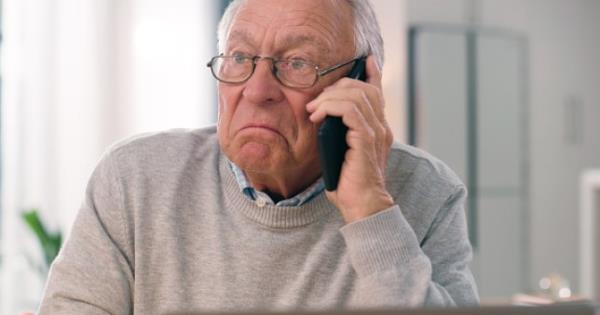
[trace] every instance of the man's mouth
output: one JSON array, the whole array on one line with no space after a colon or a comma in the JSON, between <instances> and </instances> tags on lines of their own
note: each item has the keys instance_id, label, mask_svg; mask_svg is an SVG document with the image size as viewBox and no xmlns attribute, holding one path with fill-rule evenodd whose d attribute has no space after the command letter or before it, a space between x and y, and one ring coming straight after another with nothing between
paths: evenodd
<instances>
[{"instance_id":1,"label":"man's mouth","mask_svg":"<svg viewBox=\"0 0 600 315\"><path fill-rule=\"evenodd\" d=\"M275 128L271 126L264 124L258 124L252 123L254 124L249 124L240 129L240 131L244 130L253 129L261 129L267 131L273 132L278 134L281 135L281 134L278 129Z\"/></svg>"},{"instance_id":2,"label":"man's mouth","mask_svg":"<svg viewBox=\"0 0 600 315\"><path fill-rule=\"evenodd\" d=\"M279 133L279 130L268 125L262 124L248 124L242 128L242 130L247 129L253 128L258 129L264 129L278 133Z\"/></svg>"}]
</instances>

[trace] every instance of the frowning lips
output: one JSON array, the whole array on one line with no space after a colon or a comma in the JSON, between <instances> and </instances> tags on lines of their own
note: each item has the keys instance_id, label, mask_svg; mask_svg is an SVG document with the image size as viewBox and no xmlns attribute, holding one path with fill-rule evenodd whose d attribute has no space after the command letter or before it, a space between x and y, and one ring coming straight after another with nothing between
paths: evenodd
<instances>
[{"instance_id":1,"label":"frowning lips","mask_svg":"<svg viewBox=\"0 0 600 315\"><path fill-rule=\"evenodd\" d=\"M239 133L240 132L244 130L255 129L260 129L276 133L281 136L283 136L279 129L268 124L258 123L250 123L246 125L239 129Z\"/></svg>"}]
</instances>

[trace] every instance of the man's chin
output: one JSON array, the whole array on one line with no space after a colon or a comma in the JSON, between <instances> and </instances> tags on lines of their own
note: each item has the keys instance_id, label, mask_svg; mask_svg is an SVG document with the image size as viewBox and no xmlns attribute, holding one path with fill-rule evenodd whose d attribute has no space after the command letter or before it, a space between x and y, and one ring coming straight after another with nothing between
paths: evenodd
<instances>
[{"instance_id":1,"label":"man's chin","mask_svg":"<svg viewBox=\"0 0 600 315\"><path fill-rule=\"evenodd\" d=\"M268 145L257 143L247 143L237 153L232 161L239 167L246 171L257 172L263 172L267 173L277 168L278 161L277 156Z\"/></svg>"}]
</instances>

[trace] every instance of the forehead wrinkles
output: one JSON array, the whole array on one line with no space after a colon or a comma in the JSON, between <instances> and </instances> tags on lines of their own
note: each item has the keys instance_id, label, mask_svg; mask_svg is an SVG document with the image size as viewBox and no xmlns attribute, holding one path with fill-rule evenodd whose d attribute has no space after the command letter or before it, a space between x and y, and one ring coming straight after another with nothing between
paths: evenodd
<instances>
[{"instance_id":1,"label":"forehead wrinkles","mask_svg":"<svg viewBox=\"0 0 600 315\"><path fill-rule=\"evenodd\" d=\"M336 47L344 37L343 28L337 23L332 23L333 19L325 20L321 17L308 15L300 16L296 15L291 12L282 22L282 27L278 28L275 39L277 43L284 45L298 44L300 42L308 43L312 41L321 48L325 53L335 49Z\"/></svg>"},{"instance_id":2,"label":"forehead wrinkles","mask_svg":"<svg viewBox=\"0 0 600 315\"><path fill-rule=\"evenodd\" d=\"M272 4L268 6L266 2L256 1L247 1L241 9L234 21L227 42L239 40L258 47L267 35L275 40L271 44L276 46L269 48L281 49L287 46L299 46L303 44L312 44L322 53L326 54L344 44L353 43L353 29L351 10L344 1L303 1L295 2L298 6L290 8L291 2L284 1L282 5Z\"/></svg>"}]
</instances>

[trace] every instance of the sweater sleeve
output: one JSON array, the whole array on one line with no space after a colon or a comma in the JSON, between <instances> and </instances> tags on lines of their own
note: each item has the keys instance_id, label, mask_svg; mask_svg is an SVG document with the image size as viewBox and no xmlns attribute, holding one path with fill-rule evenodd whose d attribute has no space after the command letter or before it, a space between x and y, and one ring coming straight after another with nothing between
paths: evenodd
<instances>
[{"instance_id":1,"label":"sweater sleeve","mask_svg":"<svg viewBox=\"0 0 600 315\"><path fill-rule=\"evenodd\" d=\"M52 266L38 314L93 314L128 314L132 313L133 280L134 276L131 245L127 242L120 181L119 183L109 155L102 160L94 172L88 184L85 200L77 215L69 237Z\"/></svg>"},{"instance_id":2,"label":"sweater sleeve","mask_svg":"<svg viewBox=\"0 0 600 315\"><path fill-rule=\"evenodd\" d=\"M363 308L380 308L437 306L476 305L479 300L474 280L468 266L472 256L472 250L468 238L463 204L466 194L465 188L460 186L455 193L448 198L429 227L429 231L420 245L415 233L397 205L364 219L342 227L341 232L348 248L350 260L357 274L358 283L351 306Z\"/></svg>"}]
</instances>

